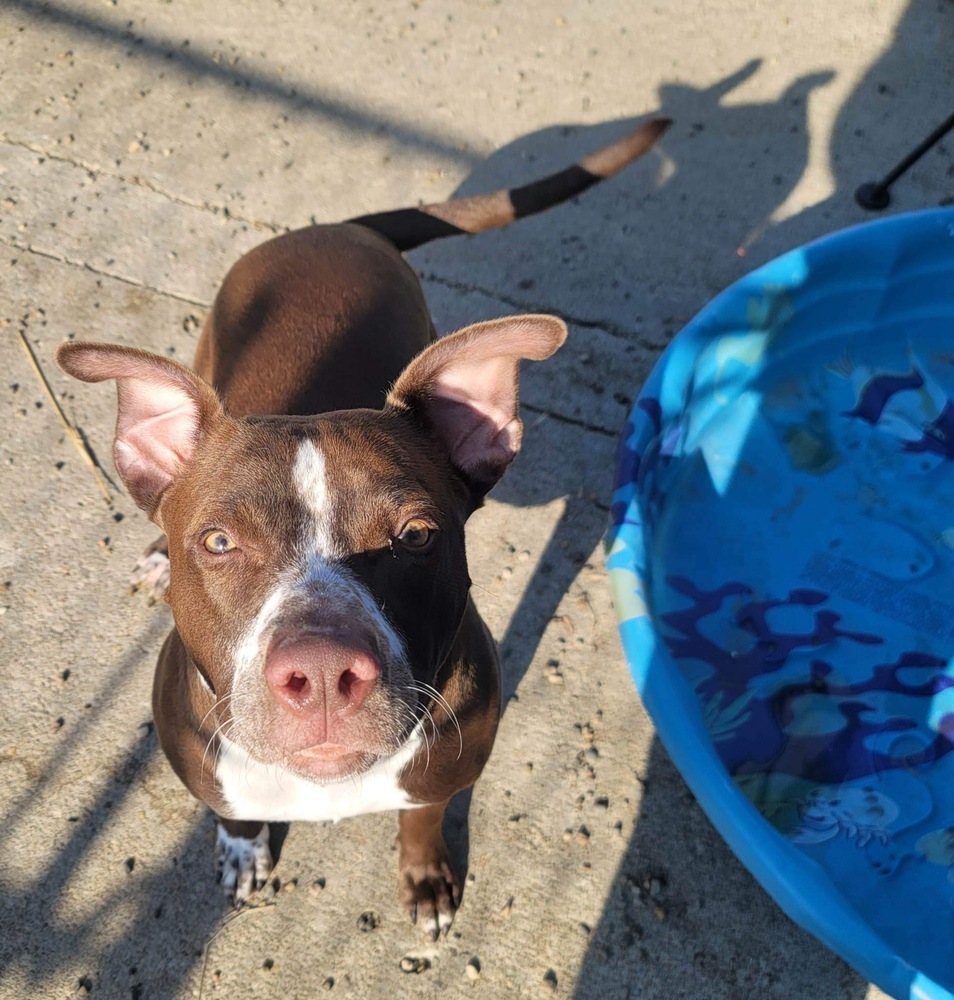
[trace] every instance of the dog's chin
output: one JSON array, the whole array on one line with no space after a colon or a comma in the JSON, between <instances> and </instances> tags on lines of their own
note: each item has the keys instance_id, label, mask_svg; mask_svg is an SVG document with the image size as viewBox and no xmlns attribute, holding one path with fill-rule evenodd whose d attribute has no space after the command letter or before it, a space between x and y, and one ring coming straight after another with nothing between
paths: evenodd
<instances>
[{"instance_id":1,"label":"dog's chin","mask_svg":"<svg viewBox=\"0 0 954 1000\"><path fill-rule=\"evenodd\" d=\"M284 762L286 767L300 776L319 783L325 783L337 781L358 775L369 769L380 756L370 751L356 751L338 745L324 744L320 746L303 749L288 756Z\"/></svg>"}]
</instances>

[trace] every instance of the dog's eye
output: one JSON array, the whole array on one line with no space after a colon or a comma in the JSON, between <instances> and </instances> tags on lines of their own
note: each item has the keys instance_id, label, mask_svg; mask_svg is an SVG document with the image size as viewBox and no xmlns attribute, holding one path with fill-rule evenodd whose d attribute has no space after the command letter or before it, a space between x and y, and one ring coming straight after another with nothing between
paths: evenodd
<instances>
[{"instance_id":1,"label":"dog's eye","mask_svg":"<svg viewBox=\"0 0 954 1000\"><path fill-rule=\"evenodd\" d=\"M411 519L404 527L397 538L400 543L409 549L422 549L428 544L432 536L432 530L426 522L420 519Z\"/></svg>"},{"instance_id":2,"label":"dog's eye","mask_svg":"<svg viewBox=\"0 0 954 1000\"><path fill-rule=\"evenodd\" d=\"M213 530L204 535L202 541L204 548L209 552L216 555L220 555L225 554L237 548L235 542L224 532L217 530Z\"/></svg>"}]
</instances>

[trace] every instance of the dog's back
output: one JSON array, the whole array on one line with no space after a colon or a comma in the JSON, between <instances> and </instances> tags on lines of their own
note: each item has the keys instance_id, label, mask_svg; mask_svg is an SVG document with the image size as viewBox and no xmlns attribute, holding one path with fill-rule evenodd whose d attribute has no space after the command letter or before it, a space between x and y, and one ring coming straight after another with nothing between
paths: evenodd
<instances>
[{"instance_id":1,"label":"dog's back","mask_svg":"<svg viewBox=\"0 0 954 1000\"><path fill-rule=\"evenodd\" d=\"M392 243L365 226L348 223L310 227L279 236L249 252L228 272L200 336L193 369L217 389L234 417L256 414L308 414L360 407L381 408L389 388L409 361L433 339L433 328L418 278Z\"/></svg>"},{"instance_id":2,"label":"dog's back","mask_svg":"<svg viewBox=\"0 0 954 1000\"><path fill-rule=\"evenodd\" d=\"M232 415L273 414L307 414L359 407L380 408L389 388L409 361L435 337L419 280L400 254L436 239L499 227L557 205L612 175L650 149L670 124L667 119L653 119L617 142L552 175L511 190L362 216L346 223L313 226L276 237L252 250L231 269L217 296L197 347L193 369L219 391ZM349 378L341 379L342 365L347 366Z\"/></svg>"}]
</instances>

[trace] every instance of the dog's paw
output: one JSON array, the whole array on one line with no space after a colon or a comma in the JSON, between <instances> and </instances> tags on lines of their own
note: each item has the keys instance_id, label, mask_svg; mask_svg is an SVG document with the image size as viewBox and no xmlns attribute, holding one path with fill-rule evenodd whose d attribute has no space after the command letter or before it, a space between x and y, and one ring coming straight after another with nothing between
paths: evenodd
<instances>
[{"instance_id":1,"label":"dog's paw","mask_svg":"<svg viewBox=\"0 0 954 1000\"><path fill-rule=\"evenodd\" d=\"M415 924L420 926L435 941L439 935L447 935L460 901L460 884L447 858L441 858L425 864L407 866L401 870L402 903Z\"/></svg>"},{"instance_id":2,"label":"dog's paw","mask_svg":"<svg viewBox=\"0 0 954 1000\"><path fill-rule=\"evenodd\" d=\"M265 823L256 838L249 839L230 835L219 822L217 829L215 856L217 880L222 886L232 904L239 908L256 892L264 886L273 868L273 862L269 845L269 826Z\"/></svg>"},{"instance_id":3,"label":"dog's paw","mask_svg":"<svg viewBox=\"0 0 954 1000\"><path fill-rule=\"evenodd\" d=\"M145 552L137 561L130 575L129 581L132 594L141 591L151 605L162 599L168 589L169 583L169 558L167 552L160 548L154 547Z\"/></svg>"}]
</instances>

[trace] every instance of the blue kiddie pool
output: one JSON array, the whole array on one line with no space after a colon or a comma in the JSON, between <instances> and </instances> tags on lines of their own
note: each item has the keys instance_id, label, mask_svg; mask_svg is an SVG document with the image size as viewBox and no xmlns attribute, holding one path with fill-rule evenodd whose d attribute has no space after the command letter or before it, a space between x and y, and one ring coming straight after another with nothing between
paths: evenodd
<instances>
[{"instance_id":1,"label":"blue kiddie pool","mask_svg":"<svg viewBox=\"0 0 954 1000\"><path fill-rule=\"evenodd\" d=\"M665 351L634 407L621 441L607 562L625 651L640 693L672 758L722 836L786 912L897 999L954 997L954 209L891 218L848 230L787 254L736 283L701 312Z\"/></svg>"}]
</instances>

